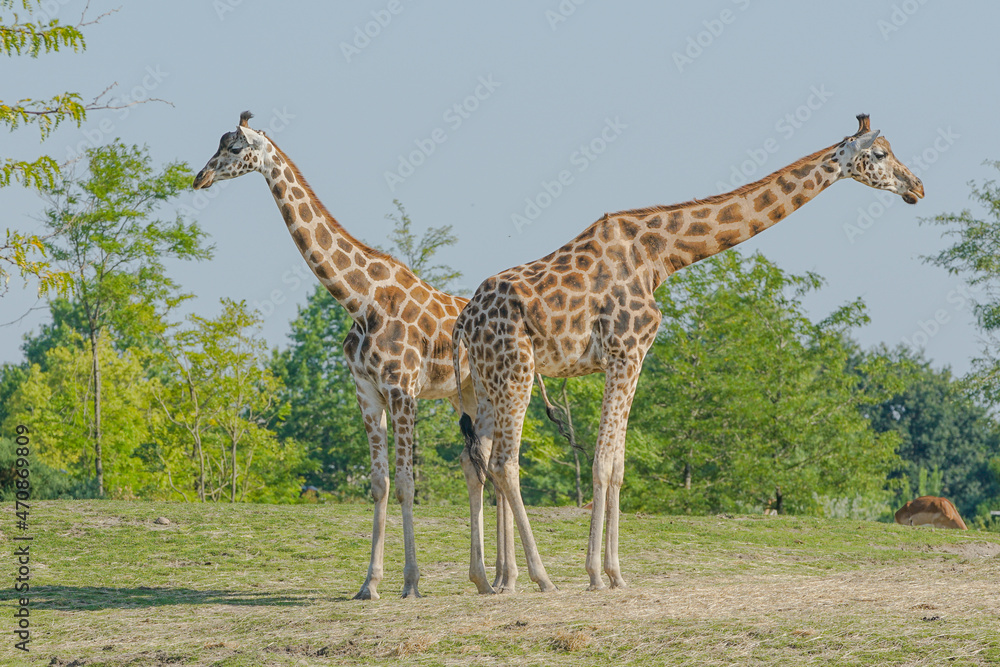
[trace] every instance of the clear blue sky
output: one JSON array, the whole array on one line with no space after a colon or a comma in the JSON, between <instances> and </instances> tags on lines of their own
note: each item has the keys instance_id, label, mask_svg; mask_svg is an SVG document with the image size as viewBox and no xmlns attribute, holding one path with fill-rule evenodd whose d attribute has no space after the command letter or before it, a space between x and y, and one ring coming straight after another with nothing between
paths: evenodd
<instances>
[{"instance_id":1,"label":"clear blue sky","mask_svg":"<svg viewBox=\"0 0 1000 667\"><path fill-rule=\"evenodd\" d=\"M989 2L902 2L770 3L748 0L682 3L551 0L481 4L374 0L350 3L174 0L168 3L130 3L86 30L87 52L7 60L0 75L4 98L45 97L70 89L90 97L117 81L116 96L164 98L174 105L145 104L123 112L95 112L82 129L66 125L41 147L32 128L5 135L4 154L29 159L44 151L62 160L88 145L116 137L148 146L156 161L183 160L198 171L247 108L299 167L331 212L353 233L375 244L385 239L393 197L402 200L418 228L450 224L461 241L440 257L463 272L469 292L490 273L546 255L605 212L713 195L737 183L743 170L753 180L856 131L855 114L866 111L900 157L924 179L927 197L914 207L850 181L838 183L786 221L740 247L740 252L760 251L790 272L817 271L829 284L806 302L815 319L857 296L866 301L873 322L857 334L862 344L924 342L929 357L962 373L979 348L960 280L920 260L946 246L938 227L918 224L918 218L968 207L969 180L983 181L994 174L982 161L1000 158L1000 135L994 130L999 99L990 69L997 64L1000 5ZM198 295L192 309L213 315L221 297L245 299L267 313L264 331L271 344L284 344L289 321L314 285L260 176L250 175L200 194L192 191L178 201L210 232L217 249L213 261L171 267L185 289ZM2 189L5 226L30 230L43 204L29 191ZM46 320L42 309L0 331L0 362L20 359L20 337ZM15 286L0 303L0 322L18 317L37 302L33 292ZM46 9L64 22L76 22L83 0L45 0ZM93 0L90 17L121 3Z\"/></svg>"}]
</instances>

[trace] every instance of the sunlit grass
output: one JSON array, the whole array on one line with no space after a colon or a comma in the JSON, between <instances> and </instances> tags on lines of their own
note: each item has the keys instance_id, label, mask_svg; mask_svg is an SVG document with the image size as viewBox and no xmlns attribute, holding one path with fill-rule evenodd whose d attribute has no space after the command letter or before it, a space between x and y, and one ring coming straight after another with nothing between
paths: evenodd
<instances>
[{"instance_id":1,"label":"sunlit grass","mask_svg":"<svg viewBox=\"0 0 1000 667\"><path fill-rule=\"evenodd\" d=\"M807 518L622 516L621 558L629 589L589 594L583 565L589 514L571 507L530 509L537 542L557 592L543 596L532 585L522 562L517 595L479 596L468 579L468 518L464 507L417 507L416 529L423 599L402 601L402 531L397 512L390 513L381 601L359 602L350 599L363 582L369 558L370 508L363 505L291 506L209 505L114 502L47 502L32 507L32 651L26 656L14 654L11 640L0 651L0 664L167 665L485 664L630 664L753 665L832 664L885 665L990 664L1000 661L1000 535L920 529L866 522ZM9 588L0 595L8 620L14 603ZM487 552L492 550L492 529L487 524ZM4 552L13 553L13 543L4 535Z\"/></svg>"}]
</instances>

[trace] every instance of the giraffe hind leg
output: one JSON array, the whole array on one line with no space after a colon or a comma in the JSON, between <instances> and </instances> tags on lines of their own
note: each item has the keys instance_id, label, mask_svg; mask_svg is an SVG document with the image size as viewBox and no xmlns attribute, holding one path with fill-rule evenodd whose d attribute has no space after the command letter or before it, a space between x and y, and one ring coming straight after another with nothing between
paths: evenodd
<instances>
[{"instance_id":1,"label":"giraffe hind leg","mask_svg":"<svg viewBox=\"0 0 1000 667\"><path fill-rule=\"evenodd\" d=\"M461 453L460 460L467 486L470 508L470 561L469 578L476 586L480 594L495 594L495 581L492 586L487 579L484 561L483 493L484 488L482 464L473 460L473 448L478 449L478 456L488 459L492 448L492 406L483 398L477 402L477 396L482 397L486 396L481 391L477 394L473 387L474 382L463 388L462 402L466 406L476 405L474 426L471 419L461 425L466 444ZM462 423L469 415L462 415ZM457 400L453 400L453 403L458 410Z\"/></svg>"},{"instance_id":2,"label":"giraffe hind leg","mask_svg":"<svg viewBox=\"0 0 1000 667\"><path fill-rule=\"evenodd\" d=\"M518 455L521 433L533 383L533 357L530 343L525 336L514 352L518 357L509 365L506 377L496 385L503 388L491 395L494 411L494 439L490 465L490 474L499 495L503 496L518 531L525 553L530 579L537 584L542 592L552 591L556 589L549 578L540 557L520 493ZM504 537L505 560L504 567L505 579L501 579L501 585L513 590L517 575L515 562L513 537Z\"/></svg>"},{"instance_id":3,"label":"giraffe hind leg","mask_svg":"<svg viewBox=\"0 0 1000 667\"><path fill-rule=\"evenodd\" d=\"M413 465L413 440L418 400L402 391L394 389L390 394L390 405L396 454L395 469L396 497L401 506L404 540L404 580L402 598L419 597L418 584L420 576L417 562L413 521L414 486Z\"/></svg>"}]
</instances>

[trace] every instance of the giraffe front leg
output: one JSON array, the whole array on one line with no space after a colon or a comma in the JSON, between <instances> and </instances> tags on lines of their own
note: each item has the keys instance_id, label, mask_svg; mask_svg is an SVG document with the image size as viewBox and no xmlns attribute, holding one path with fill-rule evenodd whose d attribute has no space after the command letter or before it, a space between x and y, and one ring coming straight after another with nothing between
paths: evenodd
<instances>
[{"instance_id":1,"label":"giraffe front leg","mask_svg":"<svg viewBox=\"0 0 1000 667\"><path fill-rule=\"evenodd\" d=\"M396 497L401 506L404 538L404 580L402 598L419 597L418 584L420 575L417 562L413 521L414 484L413 467L413 446L417 407L416 398L395 389L390 395L390 405L396 453L395 465Z\"/></svg>"},{"instance_id":2,"label":"giraffe front leg","mask_svg":"<svg viewBox=\"0 0 1000 667\"><path fill-rule=\"evenodd\" d=\"M358 382L358 397L368 438L372 465L371 492L375 503L373 520L371 557L367 577L358 593L353 598L357 600L379 600L377 588L383 577L383 567L385 524L389 487L389 471L385 412L383 407L370 397L362 394L362 384Z\"/></svg>"},{"instance_id":3,"label":"giraffe front leg","mask_svg":"<svg viewBox=\"0 0 1000 667\"><path fill-rule=\"evenodd\" d=\"M623 481L624 467L624 444L625 426L619 431L619 437L622 442L616 448L610 482L607 495L608 499L606 511L607 527L605 547L604 572L609 576L611 588L623 588L628 587L621 573L618 549L619 543L620 503L620 492Z\"/></svg>"},{"instance_id":4,"label":"giraffe front leg","mask_svg":"<svg viewBox=\"0 0 1000 667\"><path fill-rule=\"evenodd\" d=\"M604 397L593 467L594 499L586 563L586 568L591 581L589 590L599 590L605 587L599 566L603 519L607 517L607 532L605 536L603 570L609 577L612 588L626 587L626 583L621 574L618 553L620 506L620 490L623 480L625 435L628 417L641 365L641 359L616 359L610 361L606 370Z\"/></svg>"},{"instance_id":5,"label":"giraffe front leg","mask_svg":"<svg viewBox=\"0 0 1000 667\"><path fill-rule=\"evenodd\" d=\"M603 580L599 563L601 540L604 529L605 509L607 505L607 494L608 484L606 480L607 463L601 460L602 451L599 447L595 453L593 468L593 491L592 510L585 567L590 579L588 590L593 591L601 590L606 587Z\"/></svg>"}]
</instances>

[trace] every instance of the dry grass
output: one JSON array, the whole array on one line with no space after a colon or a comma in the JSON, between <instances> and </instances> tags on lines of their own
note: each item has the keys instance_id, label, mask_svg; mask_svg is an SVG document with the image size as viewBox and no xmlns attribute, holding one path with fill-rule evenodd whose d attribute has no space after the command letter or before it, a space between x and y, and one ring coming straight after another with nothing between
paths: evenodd
<instances>
[{"instance_id":1,"label":"dry grass","mask_svg":"<svg viewBox=\"0 0 1000 667\"><path fill-rule=\"evenodd\" d=\"M397 519L390 523L382 601L360 602L349 599L361 584L368 559L368 507L221 507L110 502L102 503L46 503L34 508L32 650L28 656L14 654L9 640L0 650L0 665L176 665L517 664L838 665L986 665L1000 662L1000 535L912 529L891 525L789 518L696 518L623 516L621 554L629 589L588 593L583 565L587 514L573 509L531 511L532 522L549 574L561 590L543 595L531 584L523 567L517 595L480 597L467 579L467 521L464 508L418 508L416 524L423 599L401 600L401 532ZM11 619L9 589L2 598L0 617ZM159 515L171 519L169 526L152 523Z\"/></svg>"}]
</instances>

